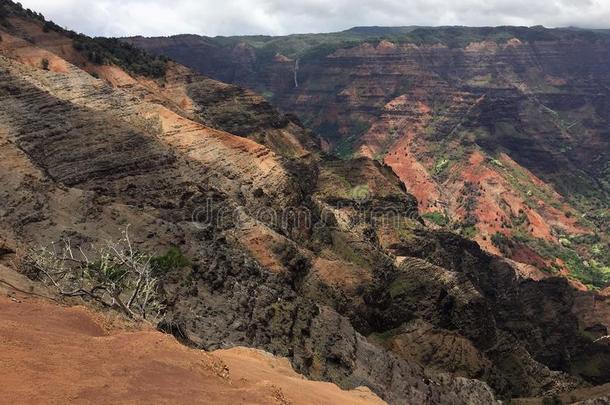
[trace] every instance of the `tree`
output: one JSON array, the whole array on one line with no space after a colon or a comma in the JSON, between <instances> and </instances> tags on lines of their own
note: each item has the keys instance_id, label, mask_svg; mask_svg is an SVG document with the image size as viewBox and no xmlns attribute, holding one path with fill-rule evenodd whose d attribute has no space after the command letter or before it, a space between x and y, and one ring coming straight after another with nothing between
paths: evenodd
<instances>
[{"instance_id":1,"label":"tree","mask_svg":"<svg viewBox=\"0 0 610 405\"><path fill-rule=\"evenodd\" d=\"M49 60L45 58L43 58L41 62L41 66L43 70L49 70Z\"/></svg>"},{"instance_id":2,"label":"tree","mask_svg":"<svg viewBox=\"0 0 610 405\"><path fill-rule=\"evenodd\" d=\"M25 264L33 276L53 287L63 296L80 297L93 300L105 306L116 308L131 318L158 318L164 308L159 299L158 281L155 276L155 258L151 255L139 252L134 249L126 227L121 239L116 242L108 241L98 247L92 246L86 251L81 247L73 247L68 239L59 244L53 244L50 248L44 247L29 252L26 257Z\"/></svg>"}]
</instances>

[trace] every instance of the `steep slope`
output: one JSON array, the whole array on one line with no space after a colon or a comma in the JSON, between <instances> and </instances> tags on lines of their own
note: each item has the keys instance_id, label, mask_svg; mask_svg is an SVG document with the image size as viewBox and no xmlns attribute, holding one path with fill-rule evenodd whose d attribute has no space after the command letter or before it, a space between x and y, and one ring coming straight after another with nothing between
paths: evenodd
<instances>
[{"instance_id":1,"label":"steep slope","mask_svg":"<svg viewBox=\"0 0 610 405\"><path fill-rule=\"evenodd\" d=\"M477 244L450 233L424 227L417 212L417 203L390 169L367 157L345 161L326 156L299 123L281 115L253 93L198 76L168 61L165 77L133 76L114 63L86 67L116 72L98 79L50 50L43 24L14 15L2 36L0 63L1 212L2 256L21 256L29 249L64 239L90 253L91 244L120 237L127 224L134 244L141 251L161 253L172 247L181 251L189 263L162 273L162 294L166 307L159 327L191 346L208 350L240 346L259 348L289 359L296 371L314 379L334 382L343 388L366 386L389 403L493 403L496 397L543 396L609 381L610 348L582 332L593 329L607 332L608 322L603 312L586 320L578 314L592 312L599 295L579 292L561 278L538 280L523 276L506 261L483 252ZM40 35L35 45L23 39L21 28L29 22ZM403 348L419 334L433 334L440 338L424 340L414 352ZM453 360L445 362L412 353L449 351ZM132 78L121 84L114 80L118 76ZM46 67L43 57L58 58ZM33 63L22 55L42 58Z\"/></svg>"},{"instance_id":2,"label":"steep slope","mask_svg":"<svg viewBox=\"0 0 610 405\"><path fill-rule=\"evenodd\" d=\"M385 403L365 388L344 392L332 384L308 381L294 372L287 361L253 349L237 348L209 353L186 348L171 337L143 325L129 325L122 319L94 312L83 307L65 307L51 301L32 297L7 287L6 295L0 285L0 335L3 341L3 366L0 372L0 393L4 401L11 403L63 403L67 402L124 403L187 403L200 402L222 404L248 403L255 404L330 404L341 403L366 404L381 404ZM7 269L0 269L2 278L9 276ZM14 282L21 288L27 290L27 283Z\"/></svg>"},{"instance_id":3,"label":"steep slope","mask_svg":"<svg viewBox=\"0 0 610 405\"><path fill-rule=\"evenodd\" d=\"M324 36L203 38L194 36L163 38L132 38L129 42L172 57L198 71L261 91L281 109L295 114L324 138L327 147L344 156L358 154L381 160L390 165L420 202L420 210L429 222L448 227L477 241L489 251L554 274L566 274L598 289L609 283L608 232L608 162L610 158L608 64L610 45L607 33L580 30L513 27L481 28L445 27L441 28L359 29Z\"/></svg>"},{"instance_id":4,"label":"steep slope","mask_svg":"<svg viewBox=\"0 0 610 405\"><path fill-rule=\"evenodd\" d=\"M117 90L66 62L66 73L48 71L42 67L30 67L2 56L2 108L1 112L4 164L2 228L8 251L24 252L27 246L46 245L63 237L87 250L88 243L118 236L126 224L131 224L135 243L143 250L158 251L172 245L180 247L193 261L192 274L215 278L221 275L215 272L236 271L261 290L260 298L279 292L305 309L299 316L306 323L317 322L317 329L326 333L335 329L337 321L346 323L339 336L355 339L344 348L360 348L355 359L358 369L340 363L334 367L343 376L315 375L348 386L358 381L371 385L394 401L428 396L432 401L465 398L465 390L475 390L485 403L492 397L486 385L473 381L444 380L436 385L420 366L405 362L370 344L352 329L348 321L329 308L319 314L313 300L295 295L290 278L261 267L249 254L248 245L240 242L253 223L279 238L285 224L261 223L253 217L259 208L278 209L299 203L301 186L288 170L291 165L263 146L247 139L216 131L180 116L160 105L143 100L129 89ZM223 321L196 331L219 347L238 345L237 340L226 340L217 335L240 329L236 324L229 328L224 324L239 313L255 326L261 323L253 307L244 313L227 304L231 299L216 291L219 281L229 283L229 276L205 284L213 295L208 301L203 293L189 288L185 294L179 289L198 276L178 277L177 290L172 290L171 275L167 275L168 320L175 316L173 307L181 308L189 305L189 298L215 306L214 312ZM323 336L310 336L311 348L303 343L296 346L302 352L296 353L283 341L287 336L278 329L275 344L250 336L241 343L288 354L295 361L323 349ZM207 223L197 215L203 207L236 213L225 221ZM395 386L388 385L386 375L400 369L411 380L402 380ZM383 372L375 373L365 366L370 359L377 361ZM259 311L267 312L278 302L262 300ZM328 368L326 352L318 355L322 369ZM29 45L29 53L46 55L45 50ZM212 321L214 315L203 312L196 319ZM394 368L386 369L384 359L394 363ZM286 308L285 316L297 316ZM151 125L150 117L159 125Z\"/></svg>"}]
</instances>

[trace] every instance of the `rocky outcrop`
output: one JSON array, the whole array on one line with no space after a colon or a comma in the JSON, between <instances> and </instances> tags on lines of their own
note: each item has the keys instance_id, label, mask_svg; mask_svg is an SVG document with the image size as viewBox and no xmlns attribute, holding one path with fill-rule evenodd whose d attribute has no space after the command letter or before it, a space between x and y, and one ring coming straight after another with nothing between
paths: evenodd
<instances>
[{"instance_id":1,"label":"rocky outcrop","mask_svg":"<svg viewBox=\"0 0 610 405\"><path fill-rule=\"evenodd\" d=\"M296 371L316 380L331 381L346 389L366 386L389 403L492 403L501 397L553 394L607 380L607 346L582 338L573 300L581 294L562 279L523 280L511 265L482 251L477 244L457 235L424 227L415 201L389 167L365 157L344 161L327 156L298 121L280 115L255 94L194 75L180 66L170 66L166 82L137 77L132 82L116 83L109 77L96 78L65 60L66 71L49 71L7 50L0 58L1 231L19 257L26 249L66 239L86 250L90 244L117 237L129 223L134 246L144 251L158 252L173 246L189 258L189 265L163 273L161 287L166 307L160 327L191 346L211 350L239 346L255 347L289 359ZM468 352L448 362L413 354L404 343L434 332L422 350L447 351L444 335ZM49 53L41 39L40 46L22 44L30 55Z\"/></svg>"}]
</instances>

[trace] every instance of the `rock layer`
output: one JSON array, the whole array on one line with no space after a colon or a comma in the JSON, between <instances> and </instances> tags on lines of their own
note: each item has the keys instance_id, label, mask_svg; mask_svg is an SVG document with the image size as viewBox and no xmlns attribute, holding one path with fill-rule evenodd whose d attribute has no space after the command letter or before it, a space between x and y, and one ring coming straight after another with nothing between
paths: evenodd
<instances>
[{"instance_id":1,"label":"rock layer","mask_svg":"<svg viewBox=\"0 0 610 405\"><path fill-rule=\"evenodd\" d=\"M18 256L30 248L68 238L76 247L118 237L128 224L136 248L156 253L176 246L191 263L162 276L162 293L167 307L159 328L178 337L186 345L211 350L240 346L259 348L289 359L296 371L316 380L330 381L345 389L366 386L389 403L494 403L498 397L551 395L609 380L609 348L584 337L575 311L588 305L586 298L574 303L581 294L561 278L523 279L509 263L482 251L477 244L454 234L425 227L418 213L417 202L388 167L366 157L345 161L330 157L319 150L319 142L295 120L281 115L253 93L198 76L179 66L170 66L163 79L134 77L119 84L110 77L97 78L65 60L66 71L56 72L29 64L8 50L0 58L0 98L1 192L0 231ZM460 343L470 354L449 363L414 356L399 343L433 330L438 338L430 339L427 350L447 351L445 335ZM43 33L35 44L25 45L29 54L49 52ZM303 209L305 219L283 214L293 208ZM379 341L378 336L397 336L395 345ZM19 23L9 35L23 35ZM238 115L226 114L225 108L240 110Z\"/></svg>"},{"instance_id":2,"label":"rock layer","mask_svg":"<svg viewBox=\"0 0 610 405\"><path fill-rule=\"evenodd\" d=\"M233 37L221 43L212 38L181 36L166 38L134 38L129 41L157 53L168 55L204 74L259 90L282 109L295 114L323 137L326 146L345 156L356 154L381 160L388 164L417 198L430 223L449 227L478 242L488 251L549 272L570 275L583 283L603 288L608 282L609 257L595 252L608 248L607 202L610 194L607 163L610 158L608 64L610 41L605 33L513 27L483 28L447 27L434 29L422 28L352 30L323 36L309 35L260 39ZM298 88L292 81L298 59Z\"/></svg>"}]
</instances>

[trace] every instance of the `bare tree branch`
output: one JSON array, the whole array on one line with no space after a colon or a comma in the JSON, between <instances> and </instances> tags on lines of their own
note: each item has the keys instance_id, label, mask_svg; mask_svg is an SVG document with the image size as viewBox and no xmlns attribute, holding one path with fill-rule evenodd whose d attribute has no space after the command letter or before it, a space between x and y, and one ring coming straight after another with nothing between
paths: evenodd
<instances>
[{"instance_id":1,"label":"bare tree branch","mask_svg":"<svg viewBox=\"0 0 610 405\"><path fill-rule=\"evenodd\" d=\"M104 305L117 307L128 316L134 318L146 318L148 313L157 318L163 309L158 296L158 281L153 275L152 256L135 250L129 236L127 227L123 233L123 238L117 242L109 241L99 247L92 246L86 254L82 246L73 247L70 240L61 241L63 246L59 252L55 243L50 249L43 247L28 254L27 259L33 269L44 276L43 278L63 296L77 296L90 298ZM132 308L137 308L137 314Z\"/></svg>"}]
</instances>

